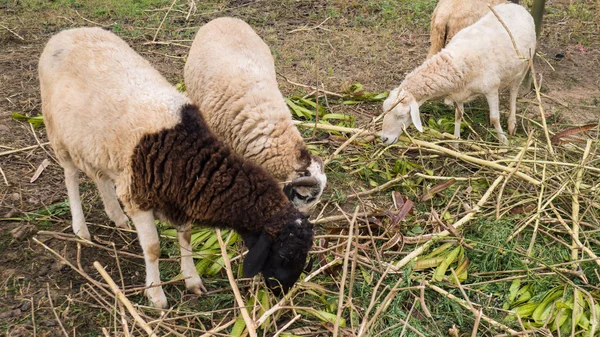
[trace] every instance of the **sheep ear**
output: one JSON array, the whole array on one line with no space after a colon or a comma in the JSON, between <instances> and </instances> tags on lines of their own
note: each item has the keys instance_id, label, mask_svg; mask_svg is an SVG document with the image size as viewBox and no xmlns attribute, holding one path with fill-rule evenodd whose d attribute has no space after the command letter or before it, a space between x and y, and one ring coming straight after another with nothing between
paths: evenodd
<instances>
[{"instance_id":1,"label":"sheep ear","mask_svg":"<svg viewBox=\"0 0 600 337\"><path fill-rule=\"evenodd\" d=\"M423 129L420 116L418 101L414 101L410 103L410 113L412 121L415 126L419 132L423 132Z\"/></svg>"},{"instance_id":2,"label":"sheep ear","mask_svg":"<svg viewBox=\"0 0 600 337\"><path fill-rule=\"evenodd\" d=\"M244 261L243 266L243 276L247 278L253 277L261 271L269 255L271 243L266 233L263 232L260 236L258 240L250 249Z\"/></svg>"}]
</instances>

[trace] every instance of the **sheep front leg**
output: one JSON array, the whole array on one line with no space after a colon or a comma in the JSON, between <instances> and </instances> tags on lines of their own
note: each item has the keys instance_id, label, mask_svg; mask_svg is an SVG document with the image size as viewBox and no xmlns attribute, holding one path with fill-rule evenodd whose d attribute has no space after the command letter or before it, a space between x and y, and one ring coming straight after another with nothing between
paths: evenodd
<instances>
[{"instance_id":1,"label":"sheep front leg","mask_svg":"<svg viewBox=\"0 0 600 337\"><path fill-rule=\"evenodd\" d=\"M97 186L105 207L105 211L110 219L112 221L120 228L128 228L127 224L128 218L124 213L121 207L117 198L114 185L112 181L107 177L99 173L94 179Z\"/></svg>"},{"instance_id":2,"label":"sheep front leg","mask_svg":"<svg viewBox=\"0 0 600 337\"><path fill-rule=\"evenodd\" d=\"M78 236L91 241L91 236L88 229L83 212L79 190L79 173L77 168L72 162L60 162L64 169L65 179L65 183L67 190L72 219L72 226L74 234Z\"/></svg>"},{"instance_id":3,"label":"sheep front leg","mask_svg":"<svg viewBox=\"0 0 600 337\"><path fill-rule=\"evenodd\" d=\"M149 299L154 307L163 309L168 307L167 299L161 285L159 267L160 245L158 233L156 227L152 210L148 211L138 211L134 214L130 214L131 219L134 223L143 252L145 261L146 271L146 284L147 289L145 291L146 295Z\"/></svg>"},{"instance_id":4,"label":"sheep front leg","mask_svg":"<svg viewBox=\"0 0 600 337\"><path fill-rule=\"evenodd\" d=\"M194 264L191 243L191 224L187 224L183 231L178 231L178 237L181 254L181 268L182 274L185 279L186 288L187 288L189 292L199 295L207 291L203 284L201 279Z\"/></svg>"},{"instance_id":5,"label":"sheep front leg","mask_svg":"<svg viewBox=\"0 0 600 337\"><path fill-rule=\"evenodd\" d=\"M463 114L464 116L464 103L456 103L455 101L455 124L454 135L458 140L460 137L460 130Z\"/></svg>"},{"instance_id":6,"label":"sheep front leg","mask_svg":"<svg viewBox=\"0 0 600 337\"><path fill-rule=\"evenodd\" d=\"M517 97L519 90L520 84L515 84L517 85L513 85L510 89L510 111L508 119L508 131L510 135L515 135L516 131L516 103Z\"/></svg>"},{"instance_id":7,"label":"sheep front leg","mask_svg":"<svg viewBox=\"0 0 600 337\"><path fill-rule=\"evenodd\" d=\"M501 127L500 123L499 104L499 100L498 91L494 91L494 92L487 95L486 96L488 103L490 111L490 120L492 124L496 130L499 140L502 145L508 145L508 141Z\"/></svg>"}]
</instances>

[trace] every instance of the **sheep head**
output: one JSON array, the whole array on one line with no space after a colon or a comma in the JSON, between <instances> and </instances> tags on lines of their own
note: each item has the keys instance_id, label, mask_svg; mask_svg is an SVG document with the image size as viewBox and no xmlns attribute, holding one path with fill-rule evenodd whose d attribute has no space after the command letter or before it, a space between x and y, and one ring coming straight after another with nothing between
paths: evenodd
<instances>
[{"instance_id":1,"label":"sheep head","mask_svg":"<svg viewBox=\"0 0 600 337\"><path fill-rule=\"evenodd\" d=\"M382 142L387 145L395 143L403 130L413 124L421 132L423 132L419 110L419 104L413 95L409 92L400 88L396 88L390 92L390 94L383 104L383 112L389 111L384 117L381 138Z\"/></svg>"},{"instance_id":2,"label":"sheep head","mask_svg":"<svg viewBox=\"0 0 600 337\"><path fill-rule=\"evenodd\" d=\"M243 265L243 271L244 277L252 277L261 271L267 285L276 295L287 292L299 278L301 273L311 267L312 260L306 263L308 253L313 243L313 226L301 212L295 211L295 217L286 216L287 222L274 237L266 231L244 235L244 240L249 249Z\"/></svg>"},{"instance_id":3,"label":"sheep head","mask_svg":"<svg viewBox=\"0 0 600 337\"><path fill-rule=\"evenodd\" d=\"M322 159L317 156L311 156L307 150L303 148L299 157L310 158L304 161L309 164L305 164L303 168L296 170L291 178L289 183L284 186L284 192L288 198L295 206L299 210L303 213L307 212L311 206L315 204L319 199L326 185L327 178L324 172L324 165Z\"/></svg>"}]
</instances>

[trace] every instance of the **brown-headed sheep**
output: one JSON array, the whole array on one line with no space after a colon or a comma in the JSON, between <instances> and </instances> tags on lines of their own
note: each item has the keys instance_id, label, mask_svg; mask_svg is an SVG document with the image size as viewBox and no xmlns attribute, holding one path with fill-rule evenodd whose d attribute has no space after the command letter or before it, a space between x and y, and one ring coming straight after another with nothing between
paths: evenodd
<instances>
[{"instance_id":1,"label":"brown-headed sheep","mask_svg":"<svg viewBox=\"0 0 600 337\"><path fill-rule=\"evenodd\" d=\"M190 232L192 222L213 227L229 227L240 233L250 250L244 261L244 275L250 277L261 271L269 287L285 291L295 283L302 271L313 240L312 224L286 198L275 179L265 170L235 154L210 131L197 108L189 104L189 100L168 83L151 65L114 34L99 28L82 28L63 31L50 39L40 57L39 68L43 112L50 141L59 162L64 169L75 234L89 240L90 236L83 214L78 188L78 168L96 182L110 219L123 227L127 219L120 206L117 197L121 200L136 229L143 250L146 266L146 294L155 307L167 307L167 299L161 286L158 264L160 252L159 238L154 220L156 215L164 218L178 229L181 252L181 266L187 289L198 294L204 289L191 255Z\"/></svg>"},{"instance_id":2,"label":"brown-headed sheep","mask_svg":"<svg viewBox=\"0 0 600 337\"><path fill-rule=\"evenodd\" d=\"M232 18L217 18L201 27L194 40L185 65L184 78L188 94L194 104L198 105L211 129L229 145L234 151L266 169L277 179L285 184L284 189L290 200L303 212L317 202L326 184L323 161L318 156L311 156L299 132L292 122L291 115L277 84L273 58L268 47L249 25L241 20Z\"/></svg>"}]
</instances>

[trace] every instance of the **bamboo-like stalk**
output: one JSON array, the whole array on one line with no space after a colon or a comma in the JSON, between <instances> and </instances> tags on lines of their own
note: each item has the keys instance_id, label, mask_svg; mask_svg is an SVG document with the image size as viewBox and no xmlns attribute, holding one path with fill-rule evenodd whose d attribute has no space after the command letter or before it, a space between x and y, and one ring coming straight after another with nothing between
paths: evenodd
<instances>
[{"instance_id":1,"label":"bamboo-like stalk","mask_svg":"<svg viewBox=\"0 0 600 337\"><path fill-rule=\"evenodd\" d=\"M34 145L18 149L11 150L2 152L0 152L0 156L3 156L16 153L25 151L51 144L48 142L44 142L46 143L38 143L38 145Z\"/></svg>"},{"instance_id":2,"label":"bamboo-like stalk","mask_svg":"<svg viewBox=\"0 0 600 337\"><path fill-rule=\"evenodd\" d=\"M540 215L542 211L542 202L545 188L546 184L542 183L539 194L537 206L537 213L535 217L535 223L533 232L531 240L527 252L527 256L531 256L537 235L540 219ZM544 163L542 171L542 182L544 182L546 177L546 173L547 165Z\"/></svg>"},{"instance_id":3,"label":"bamboo-like stalk","mask_svg":"<svg viewBox=\"0 0 600 337\"><path fill-rule=\"evenodd\" d=\"M257 337L256 330L257 325L255 323L251 318L248 313L245 307L245 304L242 298L237 285L234 278L229 257L228 258L226 247L221 236L221 231L217 227L216 233L219 243L221 250L222 256L224 260L225 268L228 278L230 284L243 319L245 320L246 326L248 332L251 337Z\"/></svg>"},{"instance_id":4,"label":"bamboo-like stalk","mask_svg":"<svg viewBox=\"0 0 600 337\"><path fill-rule=\"evenodd\" d=\"M431 149L433 149L456 158L479 165L489 167L503 172L512 173L516 176L527 181L528 182L537 186L540 182L526 174L517 170L509 168L510 167L500 165L494 162L474 157L452 150L443 147L426 141L410 138L410 139L401 136L400 138L404 141L411 142L416 145ZM361 133L365 131L365 129L361 129L336 126L310 123L295 123L296 125L313 128L316 127L323 130L336 131L350 133ZM380 136L380 131L375 134Z\"/></svg>"},{"instance_id":5,"label":"bamboo-like stalk","mask_svg":"<svg viewBox=\"0 0 600 337\"><path fill-rule=\"evenodd\" d=\"M496 213L496 220L500 219L500 207L504 190L506 186L513 174L514 173L510 173L504 181L501 187L497 196ZM520 168L523 159L531 143L533 133L529 133L527 141L525 145L519 154L517 158L517 163L515 167L516 171ZM542 189L543 185L544 178L542 178Z\"/></svg>"},{"instance_id":6,"label":"bamboo-like stalk","mask_svg":"<svg viewBox=\"0 0 600 337\"><path fill-rule=\"evenodd\" d=\"M471 309L471 308L467 302L440 288L436 286L431 284L425 279L424 285L435 291L441 295L444 296L462 306L473 313L476 317L479 316L479 311ZM481 312L481 319L482 319L494 327L499 328L510 333L512 335L519 335L519 332L510 328L507 326L494 320Z\"/></svg>"},{"instance_id":7,"label":"bamboo-like stalk","mask_svg":"<svg viewBox=\"0 0 600 337\"><path fill-rule=\"evenodd\" d=\"M600 257L599 257L589 248L581 243L581 242L570 227L565 222L560 214L556 209L552 202L551 201L550 205L557 218L561 224L569 234L575 242L577 244L578 248L585 252L586 253L600 266Z\"/></svg>"},{"instance_id":8,"label":"bamboo-like stalk","mask_svg":"<svg viewBox=\"0 0 600 337\"><path fill-rule=\"evenodd\" d=\"M582 180L584 170L582 166L577 172L574 186L574 190L572 198L572 228L573 234L578 241L580 229L579 222L579 216L580 204L579 199L580 191L580 187ZM591 140L587 140L586 146L582 157L581 164L583 166L587 160L590 152L592 142ZM571 256L572 260L577 260L579 253L578 245L573 239L571 250ZM578 266L574 264L573 268L578 268Z\"/></svg>"},{"instance_id":9,"label":"bamboo-like stalk","mask_svg":"<svg viewBox=\"0 0 600 337\"><path fill-rule=\"evenodd\" d=\"M344 305L343 301L344 297L345 282L346 282L349 258L353 236L354 225L356 221L359 209L358 205L355 209L352 219L349 226L349 232L346 247L346 251L343 263L343 273L342 278L340 282L340 287L338 301L338 305L335 323L333 333L333 337L337 337L339 332L339 327L341 316L343 309Z\"/></svg>"},{"instance_id":10,"label":"bamboo-like stalk","mask_svg":"<svg viewBox=\"0 0 600 337\"><path fill-rule=\"evenodd\" d=\"M458 229L471 220L480 209L487 201L490 197L492 193L499 184L505 177L500 175L492 184L474 208L472 212L469 213L452 225L456 231ZM445 230L436 235L434 239L428 241L413 251L393 266L395 272L401 268L420 255L430 246L438 239L449 236L451 231Z\"/></svg>"},{"instance_id":11,"label":"bamboo-like stalk","mask_svg":"<svg viewBox=\"0 0 600 337\"><path fill-rule=\"evenodd\" d=\"M102 277L108 284L110 288L113 292L117 298L122 303L132 316L137 324L151 337L157 337L153 330L145 321L135 309L132 304L127 298L98 261L95 261L93 264L94 268L99 272Z\"/></svg>"},{"instance_id":12,"label":"bamboo-like stalk","mask_svg":"<svg viewBox=\"0 0 600 337\"><path fill-rule=\"evenodd\" d=\"M533 57L530 60L531 76L533 80L534 88L536 95L536 97L539 103L539 109L541 117L543 129L546 138L548 150L553 157L555 155L553 147L548 131L543 104L541 98L540 91L540 87L537 81L535 70L534 68Z\"/></svg>"}]
</instances>

